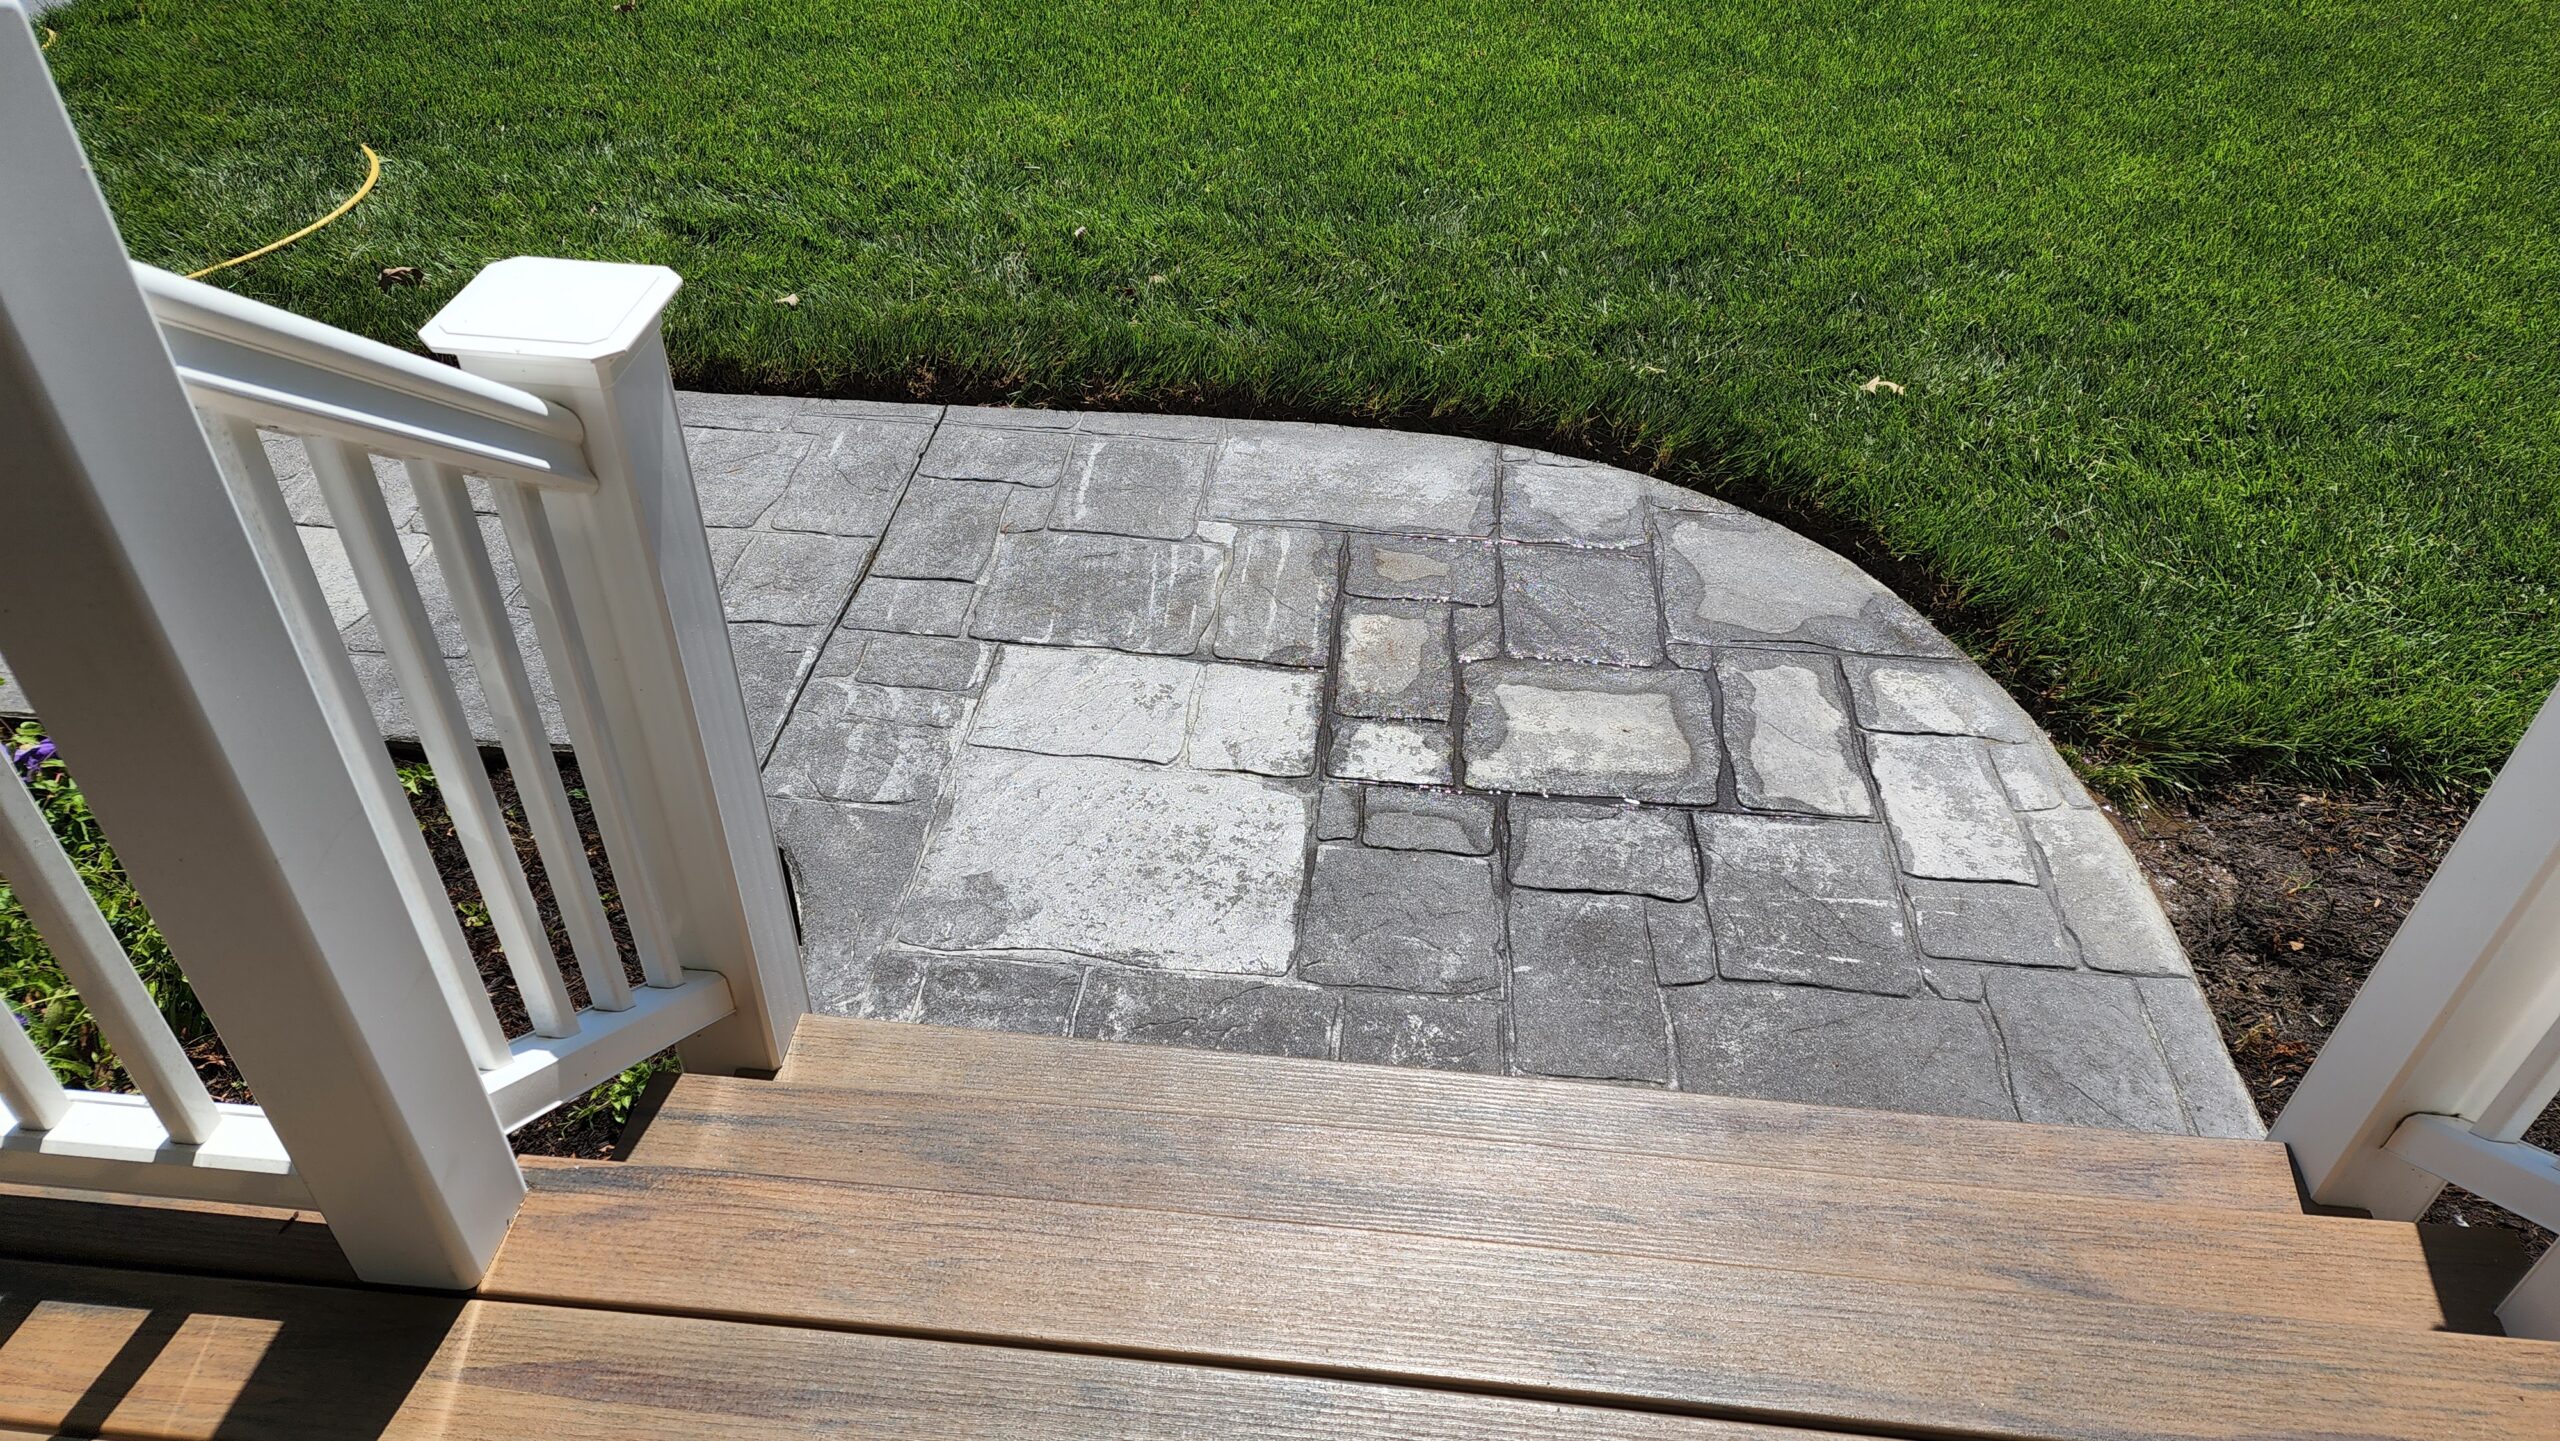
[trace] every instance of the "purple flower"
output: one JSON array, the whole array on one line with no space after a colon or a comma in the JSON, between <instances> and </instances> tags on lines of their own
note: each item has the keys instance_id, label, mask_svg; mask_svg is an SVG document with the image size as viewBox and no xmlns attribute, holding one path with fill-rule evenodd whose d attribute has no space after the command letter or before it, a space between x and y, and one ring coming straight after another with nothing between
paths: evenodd
<instances>
[{"instance_id":1,"label":"purple flower","mask_svg":"<svg viewBox=\"0 0 2560 1441\"><path fill-rule=\"evenodd\" d=\"M46 761L54 758L57 752L55 744L48 738L39 740L24 750L13 752L10 759L23 773L27 781L31 783L37 779L40 769Z\"/></svg>"}]
</instances>

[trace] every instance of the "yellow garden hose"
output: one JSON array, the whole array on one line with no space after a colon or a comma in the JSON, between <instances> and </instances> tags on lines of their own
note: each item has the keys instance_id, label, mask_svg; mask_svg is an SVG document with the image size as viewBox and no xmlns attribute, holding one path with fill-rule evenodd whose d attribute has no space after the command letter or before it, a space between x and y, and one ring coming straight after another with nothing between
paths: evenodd
<instances>
[{"instance_id":1,"label":"yellow garden hose","mask_svg":"<svg viewBox=\"0 0 2560 1441\"><path fill-rule=\"evenodd\" d=\"M267 255L315 232L345 215L373 189L381 174L381 161L370 145L359 145L368 162L368 174L358 189L330 212L311 224L269 244L191 273L186 278L192 280Z\"/></svg>"}]
</instances>

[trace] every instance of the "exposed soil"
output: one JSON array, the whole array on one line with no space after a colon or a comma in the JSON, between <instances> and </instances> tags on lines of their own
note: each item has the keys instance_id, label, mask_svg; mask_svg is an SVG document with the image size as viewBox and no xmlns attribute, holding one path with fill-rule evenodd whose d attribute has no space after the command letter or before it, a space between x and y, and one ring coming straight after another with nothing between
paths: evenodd
<instances>
[{"instance_id":1,"label":"exposed soil","mask_svg":"<svg viewBox=\"0 0 2560 1441\"><path fill-rule=\"evenodd\" d=\"M2466 820L2472 801L2392 789L2326 793L2246 783L2118 814L2119 825L2152 879L2194 963L2239 1071L2270 1122L2277 1115ZM2536 1255L2551 1243L2551 1235L2458 1190L2448 1190L2428 1219L2522 1230ZM2527 1137L2539 1146L2560 1149L2560 1112L2547 1114Z\"/></svg>"}]
</instances>

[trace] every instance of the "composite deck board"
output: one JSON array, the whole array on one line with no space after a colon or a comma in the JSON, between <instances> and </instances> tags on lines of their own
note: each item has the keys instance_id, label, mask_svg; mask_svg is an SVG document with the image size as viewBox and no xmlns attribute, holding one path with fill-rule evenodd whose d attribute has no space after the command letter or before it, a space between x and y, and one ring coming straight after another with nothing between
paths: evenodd
<instances>
[{"instance_id":1,"label":"composite deck board","mask_svg":"<svg viewBox=\"0 0 2560 1441\"><path fill-rule=\"evenodd\" d=\"M2522 1273L2521 1254L2510 1233L2249 1212L2087 1197L2061 1207L2042 1194L1288 1122L954 1096L829 1090L748 1080L687 1075L675 1086L629 1155L632 1162L1391 1230L1864 1276L1943 1286L2141 1302L2202 1310L2367 1324L2492 1331L2494 1303Z\"/></svg>"},{"instance_id":2,"label":"composite deck board","mask_svg":"<svg viewBox=\"0 0 2560 1441\"><path fill-rule=\"evenodd\" d=\"M351 1285L357 1279L332 1235L315 1213L234 1204L141 1197L103 1197L94 1193L0 1184L0 1257Z\"/></svg>"},{"instance_id":3,"label":"composite deck board","mask_svg":"<svg viewBox=\"0 0 2560 1441\"><path fill-rule=\"evenodd\" d=\"M1388 1232L622 1164L538 1168L526 1206L483 1288L492 1296L1008 1343L1466 1389L1878 1432L1990 1436L2030 1441L2219 1441L2283 1435L2481 1441L2560 1435L2560 1344L2264 1318Z\"/></svg>"},{"instance_id":4,"label":"composite deck board","mask_svg":"<svg viewBox=\"0 0 2560 1441\"><path fill-rule=\"evenodd\" d=\"M1490 1077L808 1016L777 1079L792 1084L1016 1099L1104 1103L1219 1118L1268 1118L1608 1150L2095 1197L2126 1197L2292 1214L2301 1209L2288 1158L2276 1144L1871 1112L1532 1078Z\"/></svg>"},{"instance_id":5,"label":"composite deck board","mask_svg":"<svg viewBox=\"0 0 2560 1441\"><path fill-rule=\"evenodd\" d=\"M659 1441L845 1441L1342 1441L1858 1441L1783 1428L1309 1377L689 1318L0 1261L0 1436L69 1434L132 1441Z\"/></svg>"}]
</instances>

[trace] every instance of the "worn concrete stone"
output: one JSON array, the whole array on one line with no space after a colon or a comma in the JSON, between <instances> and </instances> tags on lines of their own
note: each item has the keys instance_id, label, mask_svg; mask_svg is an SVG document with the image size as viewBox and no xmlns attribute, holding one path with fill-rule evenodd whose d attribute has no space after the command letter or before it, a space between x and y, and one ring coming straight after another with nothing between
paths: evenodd
<instances>
[{"instance_id":1,"label":"worn concrete stone","mask_svg":"<svg viewBox=\"0 0 2560 1441\"><path fill-rule=\"evenodd\" d=\"M1713 980L1716 974L1714 929L1704 905L1699 900L1675 901L1647 900L1646 927L1658 979L1665 986L1687 985Z\"/></svg>"},{"instance_id":2,"label":"worn concrete stone","mask_svg":"<svg viewBox=\"0 0 2560 1441\"><path fill-rule=\"evenodd\" d=\"M2084 806L2090 803L2047 742L2040 739L2024 744L1990 746L1992 763L2016 809L2023 812L2054 809L2065 805Z\"/></svg>"},{"instance_id":3,"label":"worn concrete stone","mask_svg":"<svg viewBox=\"0 0 2560 1441\"><path fill-rule=\"evenodd\" d=\"M1372 781L1406 785L1447 787L1454 784L1452 742L1448 726L1434 724L1350 719L1336 724L1326 772L1335 779Z\"/></svg>"},{"instance_id":4,"label":"worn concrete stone","mask_svg":"<svg viewBox=\"0 0 2560 1441\"><path fill-rule=\"evenodd\" d=\"M804 533L758 533L751 536L730 569L721 593L729 621L805 625L832 625L843 608L873 542L867 539Z\"/></svg>"},{"instance_id":5,"label":"worn concrete stone","mask_svg":"<svg viewBox=\"0 0 2560 1441\"><path fill-rule=\"evenodd\" d=\"M1713 700L1703 678L1686 671L1632 671L1541 662L1486 661L1464 667L1464 741L1467 784L1484 789L1624 798L1669 803L1707 804L1715 801L1721 766L1715 737Z\"/></svg>"},{"instance_id":6,"label":"worn concrete stone","mask_svg":"<svg viewBox=\"0 0 2560 1441\"><path fill-rule=\"evenodd\" d=\"M749 623L729 626L730 647L748 713L752 740L760 757L772 746L804 674L816 658L819 634L817 628Z\"/></svg>"},{"instance_id":7,"label":"worn concrete stone","mask_svg":"<svg viewBox=\"0 0 2560 1441\"><path fill-rule=\"evenodd\" d=\"M1282 527L1241 528L1234 543L1232 567L1210 639L1212 652L1221 658L1297 666L1323 666L1330 653L1340 538L1322 532Z\"/></svg>"},{"instance_id":8,"label":"worn concrete stone","mask_svg":"<svg viewBox=\"0 0 2560 1441\"><path fill-rule=\"evenodd\" d=\"M1706 869L1705 894L1719 972L1727 979L1792 982L1895 996L1913 996L1920 988L1920 973L1907 933L1881 826L1842 821L1792 820L1704 813L1695 818Z\"/></svg>"},{"instance_id":9,"label":"worn concrete stone","mask_svg":"<svg viewBox=\"0 0 2560 1441\"><path fill-rule=\"evenodd\" d=\"M730 528L710 527L706 529L706 541L710 552L715 580L724 590L738 560L758 532Z\"/></svg>"},{"instance_id":10,"label":"worn concrete stone","mask_svg":"<svg viewBox=\"0 0 2560 1441\"><path fill-rule=\"evenodd\" d=\"M1633 897L1514 890L1509 903L1513 1040L1512 1062L1518 1070L1541 1075L1662 1083L1670 1081L1670 1046L1647 938L1643 902Z\"/></svg>"},{"instance_id":11,"label":"worn concrete stone","mask_svg":"<svg viewBox=\"0 0 2560 1441\"><path fill-rule=\"evenodd\" d=\"M2180 977L2140 977L2134 981L2155 1038L2169 1066L2193 1129L2202 1135L2242 1139L2262 1139L2267 1131L2250 1093L2225 1050L2214 1015L2196 983Z\"/></svg>"},{"instance_id":12,"label":"worn concrete stone","mask_svg":"<svg viewBox=\"0 0 2560 1441\"><path fill-rule=\"evenodd\" d=\"M2063 931L2049 895L2041 888L1985 883L1912 880L1907 884L1921 950L1932 957L2033 966L2070 967L2076 963L2071 942Z\"/></svg>"},{"instance_id":13,"label":"worn concrete stone","mask_svg":"<svg viewBox=\"0 0 2560 1441\"><path fill-rule=\"evenodd\" d=\"M1197 648L1209 617L1220 568L1220 549L1204 543L1054 532L1004 536L998 546L991 580L972 620L972 633L980 638L1046 644L1099 646L1159 654L1188 654Z\"/></svg>"},{"instance_id":14,"label":"worn concrete stone","mask_svg":"<svg viewBox=\"0 0 2560 1441\"><path fill-rule=\"evenodd\" d=\"M786 429L800 412L802 400L792 397L726 394L678 390L675 395L680 424L689 428L696 427L776 431Z\"/></svg>"},{"instance_id":15,"label":"worn concrete stone","mask_svg":"<svg viewBox=\"0 0 2560 1441\"><path fill-rule=\"evenodd\" d=\"M1489 861L1431 853L1378 850L1345 844L1319 846L1301 940L1300 975L1314 982L1435 993L1488 991L1499 986L1503 921Z\"/></svg>"},{"instance_id":16,"label":"worn concrete stone","mask_svg":"<svg viewBox=\"0 0 2560 1441\"><path fill-rule=\"evenodd\" d=\"M2026 820L2053 876L2053 885L2067 924L2078 941L2085 962L2096 969L2129 974L2193 976L2183 948L2146 879L2105 817L2094 810L2060 809L2031 814Z\"/></svg>"},{"instance_id":17,"label":"worn concrete stone","mask_svg":"<svg viewBox=\"0 0 2560 1441\"><path fill-rule=\"evenodd\" d=\"M968 422L949 418L936 431L919 467L921 475L950 480L999 482L1036 487L1055 485L1066 463L1073 436L1054 428L976 423L975 411Z\"/></svg>"},{"instance_id":18,"label":"worn concrete stone","mask_svg":"<svg viewBox=\"0 0 2560 1441\"><path fill-rule=\"evenodd\" d=\"M1285 983L1162 974L1099 966L1089 975L1073 1033L1083 1038L1310 1059L1330 1059L1340 1011L1339 997L1318 988Z\"/></svg>"},{"instance_id":19,"label":"worn concrete stone","mask_svg":"<svg viewBox=\"0 0 2560 1441\"><path fill-rule=\"evenodd\" d=\"M968 695L958 692L854 682L849 677L820 684L813 678L805 705L823 688L838 715L846 719L876 721L949 730L964 724L972 702Z\"/></svg>"},{"instance_id":20,"label":"worn concrete stone","mask_svg":"<svg viewBox=\"0 0 2560 1441\"><path fill-rule=\"evenodd\" d=\"M1370 846L1389 849L1438 851L1462 855L1490 855L1494 836L1495 808L1491 798L1457 792L1375 788L1367 794L1361 838Z\"/></svg>"},{"instance_id":21,"label":"worn concrete stone","mask_svg":"<svg viewBox=\"0 0 2560 1441\"><path fill-rule=\"evenodd\" d=\"M1326 523L1354 529L1462 537L1490 535L1495 515L1497 461L1491 444L1434 436L1317 426L1266 425L1230 438L1221 456L1204 509L1207 514L1229 520Z\"/></svg>"},{"instance_id":22,"label":"worn concrete stone","mask_svg":"<svg viewBox=\"0 0 2560 1441\"><path fill-rule=\"evenodd\" d=\"M1514 885L1554 890L1599 891L1646 895L1677 902L1699 895L1698 867L1687 812L1524 798L1510 804L1509 873Z\"/></svg>"},{"instance_id":23,"label":"worn concrete stone","mask_svg":"<svg viewBox=\"0 0 2560 1441\"><path fill-rule=\"evenodd\" d=\"M1295 941L1294 912L1304 876L1311 806L1306 798L1275 783L1233 774L1156 767L1115 760L1023 754L971 747L964 750L899 925L901 939L936 949L1047 950L1141 965L1209 972L1279 974L1287 969Z\"/></svg>"},{"instance_id":24,"label":"worn concrete stone","mask_svg":"<svg viewBox=\"0 0 2560 1441\"><path fill-rule=\"evenodd\" d=\"M1922 970L1925 983L1931 992L1946 999L1977 1003L1985 1000L1985 975L1992 967L1984 963L1937 959L1930 959L1923 963Z\"/></svg>"},{"instance_id":25,"label":"worn concrete stone","mask_svg":"<svg viewBox=\"0 0 2560 1441\"><path fill-rule=\"evenodd\" d=\"M1447 720L1451 712L1455 667L1451 656L1446 606L1432 603L1359 599L1346 601L1335 708L1345 714L1369 718Z\"/></svg>"},{"instance_id":26,"label":"worn concrete stone","mask_svg":"<svg viewBox=\"0 0 2560 1441\"><path fill-rule=\"evenodd\" d=\"M1646 490L1659 483L1623 470L1578 464L1515 462L1505 467L1501 519L1503 536L1509 540L1620 548L1642 546L1647 538L1644 501Z\"/></svg>"},{"instance_id":27,"label":"worn concrete stone","mask_svg":"<svg viewBox=\"0 0 2560 1441\"><path fill-rule=\"evenodd\" d=\"M1667 616L1672 640L1704 644L1722 641L1800 641L1865 652L1951 656L1957 651L1912 608L1840 556L1766 520L1738 512L1681 514L1662 525L1659 546Z\"/></svg>"},{"instance_id":28,"label":"worn concrete stone","mask_svg":"<svg viewBox=\"0 0 2560 1441\"><path fill-rule=\"evenodd\" d=\"M971 738L975 744L1059 755L1109 756L1164 763L1180 756L1202 668L1191 661L1107 651L1008 646L981 702Z\"/></svg>"},{"instance_id":29,"label":"worn concrete stone","mask_svg":"<svg viewBox=\"0 0 2560 1441\"><path fill-rule=\"evenodd\" d=\"M934 799L941 789L953 745L951 731L942 727L827 715L803 705L787 721L764 772L767 791L771 795L877 804L900 804Z\"/></svg>"},{"instance_id":30,"label":"worn concrete stone","mask_svg":"<svg viewBox=\"0 0 2560 1441\"><path fill-rule=\"evenodd\" d=\"M1000 958L946 957L933 960L923 979L917 1019L923 1023L1026 1034L1068 1035L1084 977L1080 968Z\"/></svg>"},{"instance_id":31,"label":"worn concrete stone","mask_svg":"<svg viewBox=\"0 0 2560 1441\"><path fill-rule=\"evenodd\" d=\"M802 932L802 955L815 1003L832 1014L910 1015L922 968L884 976L868 966L887 938L895 902L911 878L928 819L925 808L852 806L778 796L768 803L775 834L786 860Z\"/></svg>"},{"instance_id":32,"label":"worn concrete stone","mask_svg":"<svg viewBox=\"0 0 2560 1441\"><path fill-rule=\"evenodd\" d=\"M814 436L776 504L766 514L766 524L777 530L812 531L843 535L877 536L884 532L932 431L929 426L854 420L834 424Z\"/></svg>"},{"instance_id":33,"label":"worn concrete stone","mask_svg":"<svg viewBox=\"0 0 2560 1441\"><path fill-rule=\"evenodd\" d=\"M873 573L884 576L919 579L973 580L980 574L996 538L1009 492L991 483L920 478L909 485L891 520L873 562Z\"/></svg>"},{"instance_id":34,"label":"worn concrete stone","mask_svg":"<svg viewBox=\"0 0 2560 1441\"><path fill-rule=\"evenodd\" d=\"M811 447L813 437L788 432L708 429L687 435L686 446L705 525L745 527L754 526L784 493L792 476Z\"/></svg>"},{"instance_id":35,"label":"worn concrete stone","mask_svg":"<svg viewBox=\"0 0 2560 1441\"><path fill-rule=\"evenodd\" d=\"M1969 663L1930 663L1905 660L1850 657L1844 663L1856 702L1860 723L1870 730L1965 735L2018 744L2037 739L2035 727L2020 707L1987 675Z\"/></svg>"},{"instance_id":36,"label":"worn concrete stone","mask_svg":"<svg viewBox=\"0 0 2560 1441\"><path fill-rule=\"evenodd\" d=\"M1666 991L1678 1042L1682 1083L1686 1089L1783 1101L2001 1120L2017 1119L1985 1007L1931 997L1899 998L1811 987L1720 982Z\"/></svg>"},{"instance_id":37,"label":"worn concrete stone","mask_svg":"<svg viewBox=\"0 0 2560 1441\"><path fill-rule=\"evenodd\" d=\"M1078 436L1049 516L1051 528L1174 539L1191 536L1215 451L1213 446L1145 437Z\"/></svg>"},{"instance_id":38,"label":"worn concrete stone","mask_svg":"<svg viewBox=\"0 0 2560 1441\"><path fill-rule=\"evenodd\" d=\"M1358 837L1361 830L1361 787L1328 780L1320 786L1318 797L1317 838L1324 841L1352 840Z\"/></svg>"},{"instance_id":39,"label":"worn concrete stone","mask_svg":"<svg viewBox=\"0 0 2560 1441\"><path fill-rule=\"evenodd\" d=\"M1315 675L1228 665L1203 665L1186 756L1192 766L1284 777L1306 776L1314 770L1322 698L1319 678Z\"/></svg>"},{"instance_id":40,"label":"worn concrete stone","mask_svg":"<svg viewBox=\"0 0 2560 1441\"><path fill-rule=\"evenodd\" d=\"M1868 738L1869 759L1906 872L1926 878L2036 883L2039 874L1983 743L1970 737L1880 734Z\"/></svg>"},{"instance_id":41,"label":"worn concrete stone","mask_svg":"<svg viewBox=\"0 0 2560 1441\"><path fill-rule=\"evenodd\" d=\"M1585 661L1619 665L1655 665L1665 658L1654 596L1652 569L1639 554L1512 545L1503 549L1501 605L1506 653L1516 658Z\"/></svg>"},{"instance_id":42,"label":"worn concrete stone","mask_svg":"<svg viewBox=\"0 0 2560 1441\"><path fill-rule=\"evenodd\" d=\"M825 958L803 955L812 1011L816 1014L862 1019L914 1022L920 1019L921 986L932 959L927 953L887 946L866 955Z\"/></svg>"},{"instance_id":43,"label":"worn concrete stone","mask_svg":"<svg viewBox=\"0 0 2560 1441\"><path fill-rule=\"evenodd\" d=\"M1503 1070L1502 1041L1503 1001L1493 996L1451 997L1354 992L1344 998L1340 1048L1341 1060L1439 1070L1499 1074Z\"/></svg>"},{"instance_id":44,"label":"worn concrete stone","mask_svg":"<svg viewBox=\"0 0 2560 1441\"><path fill-rule=\"evenodd\" d=\"M1013 486L1008 495L999 528L1001 533L1010 534L1048 529L1048 517L1055 499L1052 490Z\"/></svg>"},{"instance_id":45,"label":"worn concrete stone","mask_svg":"<svg viewBox=\"0 0 2560 1441\"><path fill-rule=\"evenodd\" d=\"M1874 804L1862 769L1838 677L1828 658L1788 652L1726 650L1713 662L1725 702L1725 729L1734 767L1738 800L1750 809L1854 817L1873 816Z\"/></svg>"},{"instance_id":46,"label":"worn concrete stone","mask_svg":"<svg viewBox=\"0 0 2560 1441\"><path fill-rule=\"evenodd\" d=\"M847 398L809 397L797 400L797 412L789 423L789 428L820 433L838 423L854 420L879 420L930 427L939 423L946 413L947 407L933 404L886 402Z\"/></svg>"},{"instance_id":47,"label":"worn concrete stone","mask_svg":"<svg viewBox=\"0 0 2560 1441\"><path fill-rule=\"evenodd\" d=\"M955 637L964 634L965 618L976 588L967 582L893 578L874 575L865 579L857 589L843 621L847 627L871 631L891 631L919 635Z\"/></svg>"},{"instance_id":48,"label":"worn concrete stone","mask_svg":"<svg viewBox=\"0 0 2560 1441\"><path fill-rule=\"evenodd\" d=\"M1501 618L1498 608L1480 608L1460 607L1452 610L1452 633L1456 657L1461 663L1495 658L1502 653Z\"/></svg>"},{"instance_id":49,"label":"worn concrete stone","mask_svg":"<svg viewBox=\"0 0 2560 1441\"><path fill-rule=\"evenodd\" d=\"M967 639L880 632L869 635L853 674L854 679L871 684L957 692L974 692L986 678L995 647Z\"/></svg>"},{"instance_id":50,"label":"worn concrete stone","mask_svg":"<svg viewBox=\"0 0 2560 1441\"><path fill-rule=\"evenodd\" d=\"M1496 576L1492 548L1487 542L1434 540L1424 538L1351 536L1345 585L1350 594L1374 598L1453 601L1469 605L1491 605L1496 597Z\"/></svg>"},{"instance_id":51,"label":"worn concrete stone","mask_svg":"<svg viewBox=\"0 0 2560 1441\"><path fill-rule=\"evenodd\" d=\"M2182 1133L2190 1129L2167 1065L2152 1037L2139 994L2128 979L2068 971L2003 970L1986 977L1986 995L2006 1049L2010 1076L2021 1118L2029 1122L2104 1127L2136 1131Z\"/></svg>"}]
</instances>

